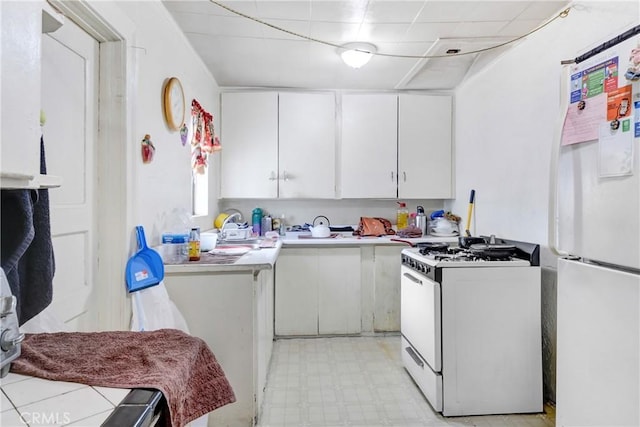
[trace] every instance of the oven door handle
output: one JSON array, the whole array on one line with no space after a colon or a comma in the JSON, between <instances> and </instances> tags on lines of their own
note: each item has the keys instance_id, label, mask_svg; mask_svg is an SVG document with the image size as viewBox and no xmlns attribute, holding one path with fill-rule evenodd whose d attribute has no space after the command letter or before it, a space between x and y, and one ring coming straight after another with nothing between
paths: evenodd
<instances>
[{"instance_id":1,"label":"oven door handle","mask_svg":"<svg viewBox=\"0 0 640 427\"><path fill-rule=\"evenodd\" d=\"M417 365L421 367L422 368L424 368L424 363L420 358L413 350L411 347L406 347L405 350L411 357Z\"/></svg>"},{"instance_id":2,"label":"oven door handle","mask_svg":"<svg viewBox=\"0 0 640 427\"><path fill-rule=\"evenodd\" d=\"M410 274L405 272L404 274L403 272L403 276L420 285L423 285L423 282L419 279L415 278L414 276Z\"/></svg>"}]
</instances>

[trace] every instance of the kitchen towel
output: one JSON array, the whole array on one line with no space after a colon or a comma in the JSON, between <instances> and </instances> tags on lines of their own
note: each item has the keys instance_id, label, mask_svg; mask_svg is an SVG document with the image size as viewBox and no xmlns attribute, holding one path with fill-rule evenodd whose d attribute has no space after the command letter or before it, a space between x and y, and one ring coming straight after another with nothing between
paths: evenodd
<instances>
[{"instance_id":1,"label":"kitchen towel","mask_svg":"<svg viewBox=\"0 0 640 427\"><path fill-rule=\"evenodd\" d=\"M162 329L155 331L142 332L120 331L94 332L63 332L47 334L27 334L22 344L22 355L11 364L11 372L57 381L74 382L94 386L122 388L149 388L161 390L168 403L169 416L165 416L169 426L180 427L199 417L227 404L235 402L235 394L215 356L203 340L174 329Z\"/></svg>"},{"instance_id":2,"label":"kitchen towel","mask_svg":"<svg viewBox=\"0 0 640 427\"><path fill-rule=\"evenodd\" d=\"M16 310L20 326L37 315L51 303L53 295L53 278L55 271L55 265L51 238L48 189L36 190L2 190L0 215L1 231L1 264L7 276L13 294L17 299ZM43 138L40 140L40 172L46 175L46 164Z\"/></svg>"}]
</instances>

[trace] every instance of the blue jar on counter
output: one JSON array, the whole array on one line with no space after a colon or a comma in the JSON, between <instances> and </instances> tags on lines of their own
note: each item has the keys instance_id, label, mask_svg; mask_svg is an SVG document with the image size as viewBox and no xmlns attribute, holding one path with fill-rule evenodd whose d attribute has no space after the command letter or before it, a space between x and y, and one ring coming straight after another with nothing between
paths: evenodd
<instances>
[{"instance_id":1,"label":"blue jar on counter","mask_svg":"<svg viewBox=\"0 0 640 427\"><path fill-rule=\"evenodd\" d=\"M257 207L252 211L252 226L253 234L260 236L261 234L261 226L263 213L261 208Z\"/></svg>"}]
</instances>

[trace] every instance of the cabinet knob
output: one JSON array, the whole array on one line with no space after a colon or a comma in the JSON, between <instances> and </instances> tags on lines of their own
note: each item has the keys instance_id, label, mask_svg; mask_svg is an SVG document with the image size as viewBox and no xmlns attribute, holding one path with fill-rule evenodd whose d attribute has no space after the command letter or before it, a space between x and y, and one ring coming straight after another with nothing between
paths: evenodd
<instances>
[{"instance_id":1,"label":"cabinet knob","mask_svg":"<svg viewBox=\"0 0 640 427\"><path fill-rule=\"evenodd\" d=\"M274 181L278 178L277 177L274 171L271 171L269 178L270 181Z\"/></svg>"},{"instance_id":2,"label":"cabinet knob","mask_svg":"<svg viewBox=\"0 0 640 427\"><path fill-rule=\"evenodd\" d=\"M394 173L395 172L391 171L391 181L393 182L395 181L394 177Z\"/></svg>"},{"instance_id":3,"label":"cabinet knob","mask_svg":"<svg viewBox=\"0 0 640 427\"><path fill-rule=\"evenodd\" d=\"M406 172L403 171L403 179L405 183L406 181Z\"/></svg>"},{"instance_id":4,"label":"cabinet knob","mask_svg":"<svg viewBox=\"0 0 640 427\"><path fill-rule=\"evenodd\" d=\"M286 171L287 170L283 171L283 179L284 181L288 181L289 179L289 177Z\"/></svg>"}]
</instances>

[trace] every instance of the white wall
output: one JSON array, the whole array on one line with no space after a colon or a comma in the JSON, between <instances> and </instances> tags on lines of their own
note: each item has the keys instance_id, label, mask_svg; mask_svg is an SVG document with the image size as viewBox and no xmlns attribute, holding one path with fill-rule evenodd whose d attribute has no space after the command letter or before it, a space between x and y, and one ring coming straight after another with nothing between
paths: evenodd
<instances>
[{"instance_id":1,"label":"white wall","mask_svg":"<svg viewBox=\"0 0 640 427\"><path fill-rule=\"evenodd\" d=\"M501 57L481 72L465 81L456 91L455 132L456 138L456 189L457 199L448 206L454 212L466 212L470 190L476 189L476 211L472 227L474 234L492 234L518 240L531 241L546 246L551 146L559 113L560 60L573 58L640 22L639 2L634 0L623 1L583 1L575 3L567 18L559 19L505 52ZM544 263L555 268L555 259L546 256ZM620 58L621 67L626 66L626 58Z\"/></svg>"},{"instance_id":2,"label":"white wall","mask_svg":"<svg viewBox=\"0 0 640 427\"><path fill-rule=\"evenodd\" d=\"M286 225L290 226L296 224L312 223L316 216L321 215L328 217L332 225L350 225L357 226L361 216L388 218L394 225L396 221L396 213L398 206L395 200L365 200L361 199L353 200L258 200L226 199L220 201L220 209L236 208L242 212L244 220L251 223L251 212L256 206L274 217L279 217L284 213ZM427 215L436 210L443 209L443 200L399 200L405 201L410 212L415 212L417 204L423 206Z\"/></svg>"},{"instance_id":3,"label":"white wall","mask_svg":"<svg viewBox=\"0 0 640 427\"><path fill-rule=\"evenodd\" d=\"M131 142L134 152L134 198L133 215L136 222L145 226L150 245L159 243L165 220L175 208L191 212L191 158L189 141L184 147L181 143L179 132L169 130L164 120L162 105L163 83L172 76L178 77L182 84L187 105L185 119L190 128L191 99L197 99L201 106L214 115L216 129L219 129L219 90L215 80L164 7L159 1L136 1L132 2L114 2L135 25L135 41L137 81L135 104L135 117L134 130L137 140ZM217 211L217 186L213 184L217 173L216 165L219 161L219 155L215 154L210 158L211 164L210 204L208 217L194 220L194 224L205 228L213 221L212 217ZM140 153L140 142L145 134L150 134L156 149L154 160L149 164L142 164Z\"/></svg>"}]
</instances>

